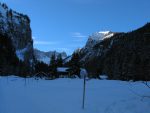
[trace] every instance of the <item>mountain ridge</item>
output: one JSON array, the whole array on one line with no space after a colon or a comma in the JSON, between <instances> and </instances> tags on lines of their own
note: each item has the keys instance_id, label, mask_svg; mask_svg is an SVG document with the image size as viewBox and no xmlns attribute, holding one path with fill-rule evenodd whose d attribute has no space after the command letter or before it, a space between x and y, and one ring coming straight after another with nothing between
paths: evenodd
<instances>
[{"instance_id":1,"label":"mountain ridge","mask_svg":"<svg viewBox=\"0 0 150 113\"><path fill-rule=\"evenodd\" d=\"M58 55L61 54L63 60L64 59L68 56L67 55L65 52L61 52L51 51L46 52L36 49L34 49L34 55L37 61L45 63L49 65L50 64L50 60L53 54L54 55L55 53L56 59Z\"/></svg>"},{"instance_id":2,"label":"mountain ridge","mask_svg":"<svg viewBox=\"0 0 150 113\"><path fill-rule=\"evenodd\" d=\"M130 32L124 33L115 33L112 37L104 39L100 41L99 40L91 44L93 46L89 46L88 47L89 39L86 44L78 53L80 57L80 62L82 66L82 67L86 68L89 74L89 76L96 78L104 74L108 75L110 79L114 79L129 80L131 79L136 80L150 80L150 74L149 70L150 66L150 51L149 53L150 47L150 23L148 23L143 26L137 29Z\"/></svg>"}]
</instances>

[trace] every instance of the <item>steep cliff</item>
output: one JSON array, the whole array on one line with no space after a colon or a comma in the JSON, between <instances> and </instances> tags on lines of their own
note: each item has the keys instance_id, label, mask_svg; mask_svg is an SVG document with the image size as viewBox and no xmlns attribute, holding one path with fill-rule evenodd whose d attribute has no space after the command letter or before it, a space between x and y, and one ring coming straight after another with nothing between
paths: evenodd
<instances>
[{"instance_id":1,"label":"steep cliff","mask_svg":"<svg viewBox=\"0 0 150 113\"><path fill-rule=\"evenodd\" d=\"M94 49L96 45L102 42L103 40L108 39L115 35L116 33L109 31L102 31L100 32L96 32L94 33L90 36L89 37L87 42L85 46L85 47L82 48L82 49L75 51L78 52L79 52L81 56L81 62L87 61L88 60L93 57L99 56L101 53L101 46L100 49L98 51Z\"/></svg>"},{"instance_id":2,"label":"steep cliff","mask_svg":"<svg viewBox=\"0 0 150 113\"><path fill-rule=\"evenodd\" d=\"M21 14L14 11L8 8L6 4L1 4L0 2L0 34L6 35L10 38L11 38L13 45L14 46L16 50L16 54L20 60L27 62L31 64L33 61L33 42L31 34L30 21L29 17L26 15Z\"/></svg>"}]
</instances>

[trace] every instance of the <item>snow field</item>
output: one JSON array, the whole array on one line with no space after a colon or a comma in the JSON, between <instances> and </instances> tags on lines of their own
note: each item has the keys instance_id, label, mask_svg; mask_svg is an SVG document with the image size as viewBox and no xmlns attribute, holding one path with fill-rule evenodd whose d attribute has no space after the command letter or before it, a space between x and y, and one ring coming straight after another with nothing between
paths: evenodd
<instances>
[{"instance_id":1,"label":"snow field","mask_svg":"<svg viewBox=\"0 0 150 113\"><path fill-rule=\"evenodd\" d=\"M145 99L139 96L150 96L150 89L146 87L143 83L139 82L130 82L111 80L90 80L86 82L86 93L85 108L83 111L82 106L83 81L83 79L69 79L63 78L65 79L47 80L36 80L33 78L29 78L25 79L13 76L8 77L0 77L0 113L150 113L150 98L145 97Z\"/></svg>"}]
</instances>

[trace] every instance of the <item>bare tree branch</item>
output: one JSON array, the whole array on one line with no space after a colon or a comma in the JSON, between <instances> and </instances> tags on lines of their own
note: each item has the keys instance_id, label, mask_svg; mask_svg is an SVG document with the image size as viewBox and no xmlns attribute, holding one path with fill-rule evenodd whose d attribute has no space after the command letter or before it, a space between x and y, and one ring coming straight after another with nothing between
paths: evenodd
<instances>
[{"instance_id":1,"label":"bare tree branch","mask_svg":"<svg viewBox=\"0 0 150 113\"><path fill-rule=\"evenodd\" d=\"M147 81L143 81L143 85L144 83L149 89L150 87L150 86Z\"/></svg>"},{"instance_id":2,"label":"bare tree branch","mask_svg":"<svg viewBox=\"0 0 150 113\"><path fill-rule=\"evenodd\" d=\"M147 95L142 95L142 94L140 94L131 89L128 90L131 91L133 94L141 98L142 101L144 98L149 98L150 99L150 96L148 95L148 96ZM147 82L146 82L146 84L144 83L147 86L148 85L148 87L150 88ZM128 84L132 87L131 83ZM146 84L147 84L147 85Z\"/></svg>"}]
</instances>

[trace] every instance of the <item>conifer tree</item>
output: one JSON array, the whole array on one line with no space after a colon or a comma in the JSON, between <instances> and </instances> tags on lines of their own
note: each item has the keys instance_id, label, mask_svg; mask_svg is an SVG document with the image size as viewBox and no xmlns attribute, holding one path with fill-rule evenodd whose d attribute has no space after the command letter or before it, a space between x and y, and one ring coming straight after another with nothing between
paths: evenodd
<instances>
[{"instance_id":1,"label":"conifer tree","mask_svg":"<svg viewBox=\"0 0 150 113\"><path fill-rule=\"evenodd\" d=\"M80 68L79 55L76 51L75 53L73 53L71 61L71 65L70 70L71 71L72 75L78 75L80 78Z\"/></svg>"},{"instance_id":2,"label":"conifer tree","mask_svg":"<svg viewBox=\"0 0 150 113\"><path fill-rule=\"evenodd\" d=\"M57 61L56 59L57 65L58 67L62 67L63 66L63 62L62 55L60 53L57 57Z\"/></svg>"},{"instance_id":3,"label":"conifer tree","mask_svg":"<svg viewBox=\"0 0 150 113\"><path fill-rule=\"evenodd\" d=\"M55 52L51 57L50 62L50 66L51 74L57 78L58 77L57 74L57 68L56 57Z\"/></svg>"}]
</instances>

